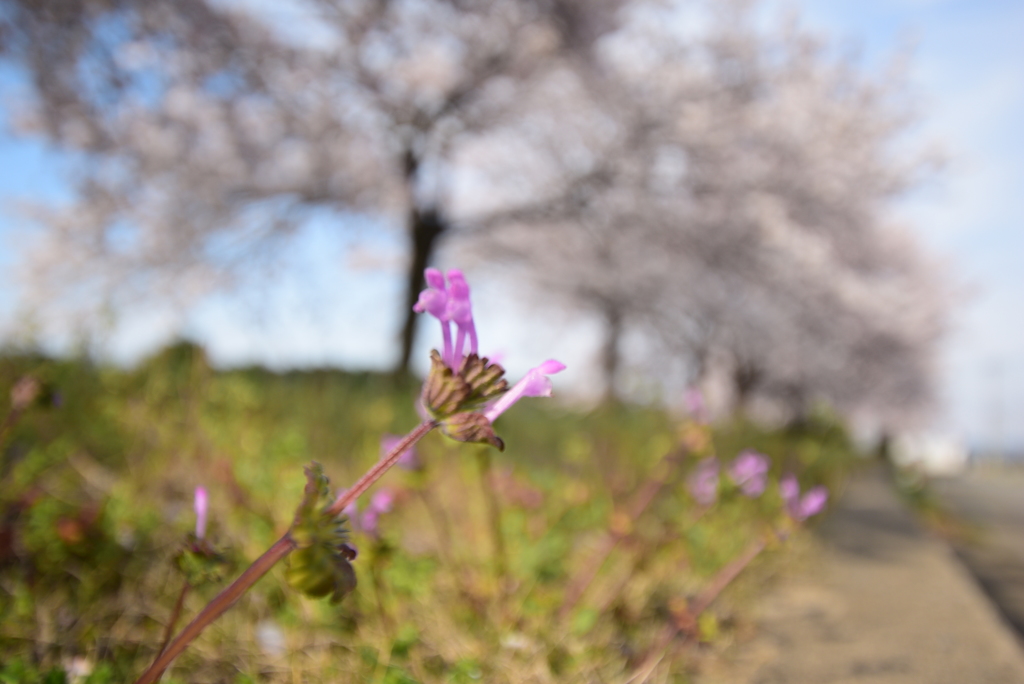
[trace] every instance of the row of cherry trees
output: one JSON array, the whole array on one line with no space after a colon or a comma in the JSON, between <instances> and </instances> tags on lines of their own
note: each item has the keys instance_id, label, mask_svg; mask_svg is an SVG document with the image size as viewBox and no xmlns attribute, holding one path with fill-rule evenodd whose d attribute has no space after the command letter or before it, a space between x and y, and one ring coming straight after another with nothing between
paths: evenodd
<instances>
[{"instance_id":1,"label":"row of cherry trees","mask_svg":"<svg viewBox=\"0 0 1024 684\"><path fill-rule=\"evenodd\" d=\"M921 181L933 162L904 139L915 119L897 74L867 75L794 21L766 22L756 3L634 0L310 0L284 4L284 16L203 0L67 0L58 3L0 0L0 53L26 71L33 88L11 118L24 133L42 135L80 154L74 202L36 212L44 233L31 267L40 292L69 283L106 298L137 297L139 290L191 292L228 282L268 260L317 207L370 213L405 231L409 256L399 366L407 366L416 328L410 309L441 244L472 253L481 267L501 269L606 322L601 364L610 394L620 388L623 363L692 383L727 378L735 405L766 399L797 417L822 398L844 411L905 420L931 400L934 358L950 294L937 265L891 216L892 203ZM623 339L638 335L656 353L625 359Z\"/></svg>"}]
</instances>

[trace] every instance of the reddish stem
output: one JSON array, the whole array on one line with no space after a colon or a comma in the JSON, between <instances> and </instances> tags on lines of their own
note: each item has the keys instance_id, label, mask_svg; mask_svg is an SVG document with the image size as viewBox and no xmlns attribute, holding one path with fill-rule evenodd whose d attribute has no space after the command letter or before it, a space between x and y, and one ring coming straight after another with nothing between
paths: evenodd
<instances>
[{"instance_id":1,"label":"reddish stem","mask_svg":"<svg viewBox=\"0 0 1024 684\"><path fill-rule=\"evenodd\" d=\"M719 595L765 548L767 543L763 537L752 542L743 553L721 569L706 588L696 597L684 614L677 617L671 625L667 625L647 656L626 683L640 683L644 682L664 656L664 651L680 631L690 634L695 633L699 616L708 608Z\"/></svg>"},{"instance_id":2,"label":"reddish stem","mask_svg":"<svg viewBox=\"0 0 1024 684\"><path fill-rule=\"evenodd\" d=\"M326 512L335 515L341 514L346 507L374 484L388 470L395 465L405 450L418 441L438 425L434 420L427 420L419 425L402 439L391 451L368 471L350 488L343 493Z\"/></svg>"},{"instance_id":3,"label":"reddish stem","mask_svg":"<svg viewBox=\"0 0 1024 684\"><path fill-rule=\"evenodd\" d=\"M695 619L707 609L718 596L766 547L766 541L763 537L752 542L743 553L720 570L712 581L694 600L689 612Z\"/></svg>"},{"instance_id":4,"label":"reddish stem","mask_svg":"<svg viewBox=\"0 0 1024 684\"><path fill-rule=\"evenodd\" d=\"M158 654L165 651L170 640L173 635L173 629L179 618L183 607L184 601L189 591L190 586L186 578L179 594L165 629L164 636Z\"/></svg>"},{"instance_id":5,"label":"reddish stem","mask_svg":"<svg viewBox=\"0 0 1024 684\"><path fill-rule=\"evenodd\" d=\"M154 684L174 659L208 626L221 615L276 564L297 547L289 532L276 542L233 582L212 600L156 659L134 684ZM339 515L346 506L364 492L397 462L403 452L438 425L435 421L429 420L422 423L405 437L382 459L376 464L328 508L327 512L333 515Z\"/></svg>"},{"instance_id":6,"label":"reddish stem","mask_svg":"<svg viewBox=\"0 0 1024 684\"><path fill-rule=\"evenodd\" d=\"M157 681L168 666L203 630L236 602L248 589L274 566L297 547L294 541L287 532L283 537L276 542L233 582L212 600L159 656L134 684L152 684Z\"/></svg>"}]
</instances>

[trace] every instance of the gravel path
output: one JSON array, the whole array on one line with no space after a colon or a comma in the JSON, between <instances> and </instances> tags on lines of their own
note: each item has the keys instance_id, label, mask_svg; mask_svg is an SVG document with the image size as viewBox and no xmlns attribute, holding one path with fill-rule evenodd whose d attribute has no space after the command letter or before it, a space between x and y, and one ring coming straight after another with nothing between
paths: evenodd
<instances>
[{"instance_id":1,"label":"gravel path","mask_svg":"<svg viewBox=\"0 0 1024 684\"><path fill-rule=\"evenodd\" d=\"M768 593L757 610L758 634L750 642L735 646L736 655L728 671L708 672L698 679L702 684L745 682L760 684L1024 684L1024 656L1015 636L947 545L924 531L901 505L880 473L873 473L852 482L839 505L819 531L823 558L814 568L788 578Z\"/></svg>"}]
</instances>

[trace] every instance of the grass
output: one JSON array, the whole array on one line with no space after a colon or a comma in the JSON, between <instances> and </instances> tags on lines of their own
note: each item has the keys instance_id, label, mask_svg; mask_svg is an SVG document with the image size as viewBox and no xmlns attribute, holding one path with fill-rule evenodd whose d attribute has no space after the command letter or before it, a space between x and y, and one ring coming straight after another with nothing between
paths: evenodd
<instances>
[{"instance_id":1,"label":"grass","mask_svg":"<svg viewBox=\"0 0 1024 684\"><path fill-rule=\"evenodd\" d=\"M164 682L475 682L619 681L637 667L673 619L721 568L783 519L775 486L759 499L749 500L726 488L710 511L694 505L684 480L699 453L666 472L661 459L702 429L652 407L611 405L583 414L544 400L527 400L502 417L496 427L508 446L504 453L451 442L434 433L419 444L424 470L390 472L380 485L396 491L396 508L381 519L379 538L356 533L358 588L339 604L304 598L286 586L283 567L276 568L175 662ZM340 488L377 461L382 433L403 433L416 424L416 384L334 370L273 373L259 368L213 371L200 348L178 343L131 371L13 353L0 359L0 388L29 373L42 380L44 392L0 443L0 682L72 681L76 666L84 682L130 682L153 658L183 581L172 560L193 526L192 491L200 483L210 491L210 540L225 552L231 577L287 530L304 486L302 466L317 459ZM821 416L789 431L770 431L739 421L716 427L704 455L715 451L726 463L743 448L756 448L772 457L772 476L798 471L804 484L837 483L856 460L841 425ZM743 607L754 586L786 562L785 546L762 555L701 621L700 638L715 648L746 628ZM558 620L566 589L587 567L612 528L624 535L574 609ZM623 522L622 511L637 489L655 475L667 483L642 516ZM665 659L659 672L672 681L687 681L695 660L683 655ZM222 582L195 587L185 598L185 619L216 594Z\"/></svg>"}]
</instances>

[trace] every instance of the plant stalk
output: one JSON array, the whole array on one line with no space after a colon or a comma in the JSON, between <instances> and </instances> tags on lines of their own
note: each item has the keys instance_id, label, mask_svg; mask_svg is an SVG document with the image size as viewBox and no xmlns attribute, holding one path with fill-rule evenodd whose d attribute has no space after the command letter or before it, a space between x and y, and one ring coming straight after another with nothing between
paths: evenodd
<instances>
[{"instance_id":1,"label":"plant stalk","mask_svg":"<svg viewBox=\"0 0 1024 684\"><path fill-rule=\"evenodd\" d=\"M208 626L219 617L275 565L298 546L288 532L255 561L233 582L212 600L157 657L135 684L152 684L157 682L170 663ZM368 489L397 462L403 452L437 426L436 421L426 420L403 438L399 443L329 507L326 512L333 515L339 515L345 507Z\"/></svg>"},{"instance_id":2,"label":"plant stalk","mask_svg":"<svg viewBox=\"0 0 1024 684\"><path fill-rule=\"evenodd\" d=\"M404 451L418 441L438 425L436 421L426 420L405 436L391 451L360 478L352 487L348 489L328 508L326 512L333 515L340 515L347 506L372 486L385 473L396 464Z\"/></svg>"},{"instance_id":3,"label":"plant stalk","mask_svg":"<svg viewBox=\"0 0 1024 684\"><path fill-rule=\"evenodd\" d=\"M212 600L185 628L156 659L134 684L152 684L158 681L163 672L178 655L210 624L226 611L247 591L275 565L297 547L294 541L287 532L255 561L233 582Z\"/></svg>"},{"instance_id":4,"label":"plant stalk","mask_svg":"<svg viewBox=\"0 0 1024 684\"><path fill-rule=\"evenodd\" d=\"M697 620L727 586L766 548L767 542L765 538L759 538L749 545L745 551L721 569L715 576L711 582L694 600L683 615L676 617L670 625L666 626L647 656L625 682L640 684L646 681L660 661L665 657L666 651L677 634L681 632L689 636L695 635L697 628Z\"/></svg>"},{"instance_id":5,"label":"plant stalk","mask_svg":"<svg viewBox=\"0 0 1024 684\"><path fill-rule=\"evenodd\" d=\"M492 479L491 457L489 452L482 449L477 452L482 489L485 499L493 544L495 576L499 584L499 594L504 594L506 588L507 566L507 556L502 528L501 511Z\"/></svg>"},{"instance_id":6,"label":"plant stalk","mask_svg":"<svg viewBox=\"0 0 1024 684\"><path fill-rule=\"evenodd\" d=\"M163 653L166 649L169 642L174 633L173 631L181 613L185 599L190 589L190 586L187 579L185 579L167 624L158 654Z\"/></svg>"}]
</instances>

